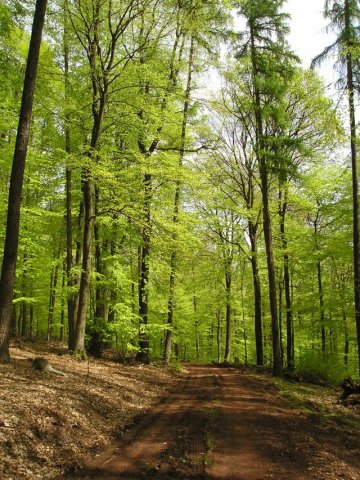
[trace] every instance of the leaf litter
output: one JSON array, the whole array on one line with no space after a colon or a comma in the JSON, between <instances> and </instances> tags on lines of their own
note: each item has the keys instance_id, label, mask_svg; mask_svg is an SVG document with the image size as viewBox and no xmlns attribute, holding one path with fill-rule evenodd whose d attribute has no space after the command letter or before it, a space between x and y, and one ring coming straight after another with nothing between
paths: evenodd
<instances>
[{"instance_id":1,"label":"leaf litter","mask_svg":"<svg viewBox=\"0 0 360 480\"><path fill-rule=\"evenodd\" d=\"M133 364L127 365L108 359L80 361L73 356L67 354L65 349L57 344L47 344L23 343L11 348L12 362L6 365L0 363L0 476L1 480L54 479L60 475L77 469L85 457L94 456L102 449L123 434L136 417L145 413L162 398L169 387L176 381L175 377L169 370L152 365ZM66 377L52 373L44 373L33 370L31 360L39 356L46 357L53 367L66 373Z\"/></svg>"}]
</instances>

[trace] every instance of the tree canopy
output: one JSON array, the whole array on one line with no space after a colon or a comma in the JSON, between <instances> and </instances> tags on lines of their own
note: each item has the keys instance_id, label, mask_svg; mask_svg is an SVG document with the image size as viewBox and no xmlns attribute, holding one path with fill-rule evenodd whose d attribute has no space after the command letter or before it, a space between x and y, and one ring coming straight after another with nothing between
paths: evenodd
<instances>
[{"instance_id":1,"label":"tree canopy","mask_svg":"<svg viewBox=\"0 0 360 480\"><path fill-rule=\"evenodd\" d=\"M347 92L349 100L345 106L329 95L315 70L304 70L287 41L289 30L286 2L265 0L230 2L171 0L165 1L57 0L48 6L38 63L30 134L22 187L18 250L13 292L7 293L7 278L3 273L1 297L9 303L7 327L0 330L3 362L9 359L8 341L12 335L63 341L74 354L101 356L105 348L114 348L122 358L136 356L140 361L165 360L221 361L270 366L277 375L287 368L333 380L358 371L360 334L358 215L356 110L354 99L358 93L359 37L359 14L357 4L350 0L325 2L324 13L339 37L314 60L314 65L335 48L342 80L337 86ZM7 0L0 5L0 150L1 250L6 264L6 252L8 196L25 73L34 9L28 2ZM220 85L212 95L205 85L209 78ZM350 120L341 118L345 107Z\"/></svg>"}]
</instances>

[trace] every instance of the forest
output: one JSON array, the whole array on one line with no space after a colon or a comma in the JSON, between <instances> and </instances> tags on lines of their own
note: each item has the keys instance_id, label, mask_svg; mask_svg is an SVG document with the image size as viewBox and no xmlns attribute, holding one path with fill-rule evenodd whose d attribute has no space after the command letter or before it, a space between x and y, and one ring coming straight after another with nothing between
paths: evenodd
<instances>
[{"instance_id":1,"label":"forest","mask_svg":"<svg viewBox=\"0 0 360 480\"><path fill-rule=\"evenodd\" d=\"M359 374L360 330L360 265L356 106L360 76L360 10L357 0L325 0L324 15L337 40L314 59L313 69L304 69L288 43L289 19L285 0L122 0L4 0L0 5L0 202L0 243L2 263L0 290L0 360L6 364L11 358L10 338L19 337L63 342L74 355L100 357L107 348L116 349L120 358L134 357L145 363L155 360L230 363L271 367L276 376L285 369L332 381ZM338 75L337 94L329 97L316 66L327 57Z\"/></svg>"}]
</instances>

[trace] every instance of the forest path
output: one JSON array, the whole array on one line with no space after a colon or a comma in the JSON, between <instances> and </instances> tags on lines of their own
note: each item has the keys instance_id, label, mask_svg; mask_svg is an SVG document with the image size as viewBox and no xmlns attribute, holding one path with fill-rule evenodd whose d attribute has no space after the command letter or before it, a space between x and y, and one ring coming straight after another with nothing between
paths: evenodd
<instances>
[{"instance_id":1,"label":"forest path","mask_svg":"<svg viewBox=\"0 0 360 480\"><path fill-rule=\"evenodd\" d=\"M338 434L320 424L310 416L284 402L271 382L250 373L204 365L188 365L186 374L175 389L149 414L142 418L138 425L126 433L118 445L113 445L70 478L77 479L107 479L130 480L148 479L161 480L171 479L178 480L198 479L209 480L303 480L307 479L348 480L360 479L359 449L351 448Z\"/></svg>"}]
</instances>

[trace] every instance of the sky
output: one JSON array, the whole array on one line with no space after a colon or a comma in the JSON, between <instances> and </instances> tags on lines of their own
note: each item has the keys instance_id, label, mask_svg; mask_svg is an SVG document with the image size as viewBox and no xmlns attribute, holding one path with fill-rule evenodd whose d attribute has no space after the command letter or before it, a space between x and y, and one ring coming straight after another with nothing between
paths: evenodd
<instances>
[{"instance_id":1,"label":"sky","mask_svg":"<svg viewBox=\"0 0 360 480\"><path fill-rule=\"evenodd\" d=\"M298 55L302 62L303 68L309 68L312 59L323 51L325 47L332 44L335 38L335 33L325 31L328 22L323 16L323 11L325 0L288 0L284 5L284 11L290 14L290 20L289 22L290 32L287 38L291 48ZM337 80L338 76L333 67L334 60L330 59L315 69L324 80L325 85L329 87L328 92L331 96L334 92L334 84ZM217 91L221 84L221 78L215 68L210 68L204 76L204 81L203 90L209 93ZM235 20L235 25L240 28L237 20ZM225 55L225 47L223 51Z\"/></svg>"},{"instance_id":2,"label":"sky","mask_svg":"<svg viewBox=\"0 0 360 480\"><path fill-rule=\"evenodd\" d=\"M303 60L305 68L309 66L312 58L323 50L331 41L331 36L324 31L327 23L323 16L322 11L325 0L288 0L283 9L291 15L290 27L291 31L288 37L289 42L292 46L296 53Z\"/></svg>"},{"instance_id":3,"label":"sky","mask_svg":"<svg viewBox=\"0 0 360 480\"><path fill-rule=\"evenodd\" d=\"M335 38L334 33L325 31L328 22L323 16L324 0L288 0L283 9L291 15L290 25L290 33L287 39L295 53L300 57L305 68L309 67L312 59L317 55L323 51L325 47L332 44ZM332 62L330 61L317 70L324 78L327 84L334 81L336 76L333 69Z\"/></svg>"}]
</instances>

